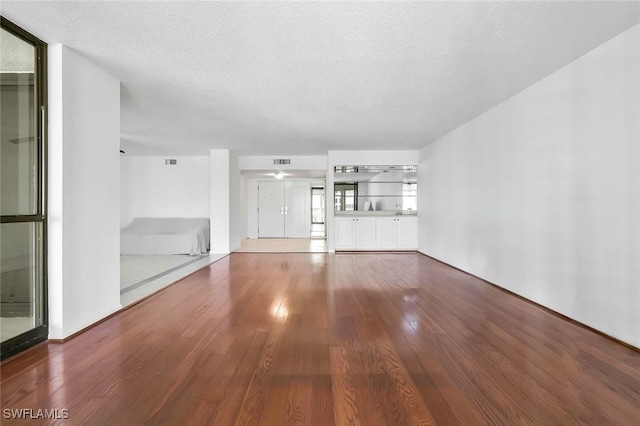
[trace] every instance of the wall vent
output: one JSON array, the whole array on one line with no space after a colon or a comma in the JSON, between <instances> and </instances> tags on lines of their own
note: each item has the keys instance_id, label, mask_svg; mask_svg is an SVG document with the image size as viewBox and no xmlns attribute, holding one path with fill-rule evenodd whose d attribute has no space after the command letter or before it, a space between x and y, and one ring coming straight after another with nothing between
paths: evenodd
<instances>
[{"instance_id":1,"label":"wall vent","mask_svg":"<svg viewBox=\"0 0 640 426\"><path fill-rule=\"evenodd\" d=\"M287 165L291 164L291 160L289 159L274 159L273 162L274 165Z\"/></svg>"},{"instance_id":2,"label":"wall vent","mask_svg":"<svg viewBox=\"0 0 640 426\"><path fill-rule=\"evenodd\" d=\"M165 165L177 165L177 159L166 159L165 161Z\"/></svg>"}]
</instances>

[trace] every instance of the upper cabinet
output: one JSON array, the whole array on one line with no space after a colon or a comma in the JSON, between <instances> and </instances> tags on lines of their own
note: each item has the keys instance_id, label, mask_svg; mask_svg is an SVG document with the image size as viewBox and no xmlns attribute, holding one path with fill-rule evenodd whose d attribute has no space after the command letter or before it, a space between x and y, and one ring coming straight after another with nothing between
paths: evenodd
<instances>
[{"instance_id":1,"label":"upper cabinet","mask_svg":"<svg viewBox=\"0 0 640 426\"><path fill-rule=\"evenodd\" d=\"M334 167L334 211L339 212L366 211L395 212L401 214L415 214L417 210L417 165L380 166L362 165L345 165Z\"/></svg>"}]
</instances>

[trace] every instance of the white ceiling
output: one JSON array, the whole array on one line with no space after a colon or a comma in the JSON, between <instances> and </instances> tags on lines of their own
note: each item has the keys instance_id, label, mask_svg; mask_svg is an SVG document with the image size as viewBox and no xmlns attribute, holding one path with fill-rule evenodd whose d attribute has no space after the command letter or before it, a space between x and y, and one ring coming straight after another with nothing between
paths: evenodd
<instances>
[{"instance_id":1,"label":"white ceiling","mask_svg":"<svg viewBox=\"0 0 640 426\"><path fill-rule=\"evenodd\" d=\"M18 2L1 0L1 14L49 43L63 43L89 58L122 80L122 148L130 154L200 155L212 148L232 148L245 155L324 154L331 149L419 149L625 30L640 22L640 2L244 2L127 2Z\"/></svg>"}]
</instances>

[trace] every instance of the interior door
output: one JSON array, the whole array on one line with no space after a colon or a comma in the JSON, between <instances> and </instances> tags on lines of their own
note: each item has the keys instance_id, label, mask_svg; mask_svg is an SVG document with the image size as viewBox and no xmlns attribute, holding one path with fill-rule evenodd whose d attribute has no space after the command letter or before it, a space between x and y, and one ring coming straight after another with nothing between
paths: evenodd
<instances>
[{"instance_id":1,"label":"interior door","mask_svg":"<svg viewBox=\"0 0 640 426\"><path fill-rule=\"evenodd\" d=\"M260 182L258 189L259 206L258 217L258 234L259 238L283 238L285 235L285 222L284 218L285 208L285 189L284 182Z\"/></svg>"},{"instance_id":2,"label":"interior door","mask_svg":"<svg viewBox=\"0 0 640 426\"><path fill-rule=\"evenodd\" d=\"M310 238L311 232L311 189L310 182L285 182L286 191L285 196L285 236L288 238Z\"/></svg>"}]
</instances>

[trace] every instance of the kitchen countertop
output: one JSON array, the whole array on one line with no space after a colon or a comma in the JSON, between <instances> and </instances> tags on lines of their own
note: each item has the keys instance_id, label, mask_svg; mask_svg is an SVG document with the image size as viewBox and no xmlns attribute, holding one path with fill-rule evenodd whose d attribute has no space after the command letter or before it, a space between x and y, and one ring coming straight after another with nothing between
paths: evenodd
<instances>
[{"instance_id":1,"label":"kitchen countertop","mask_svg":"<svg viewBox=\"0 0 640 426\"><path fill-rule=\"evenodd\" d=\"M359 217L366 216L417 216L417 210L404 210L402 211L334 211L334 217L353 217L355 216Z\"/></svg>"}]
</instances>

